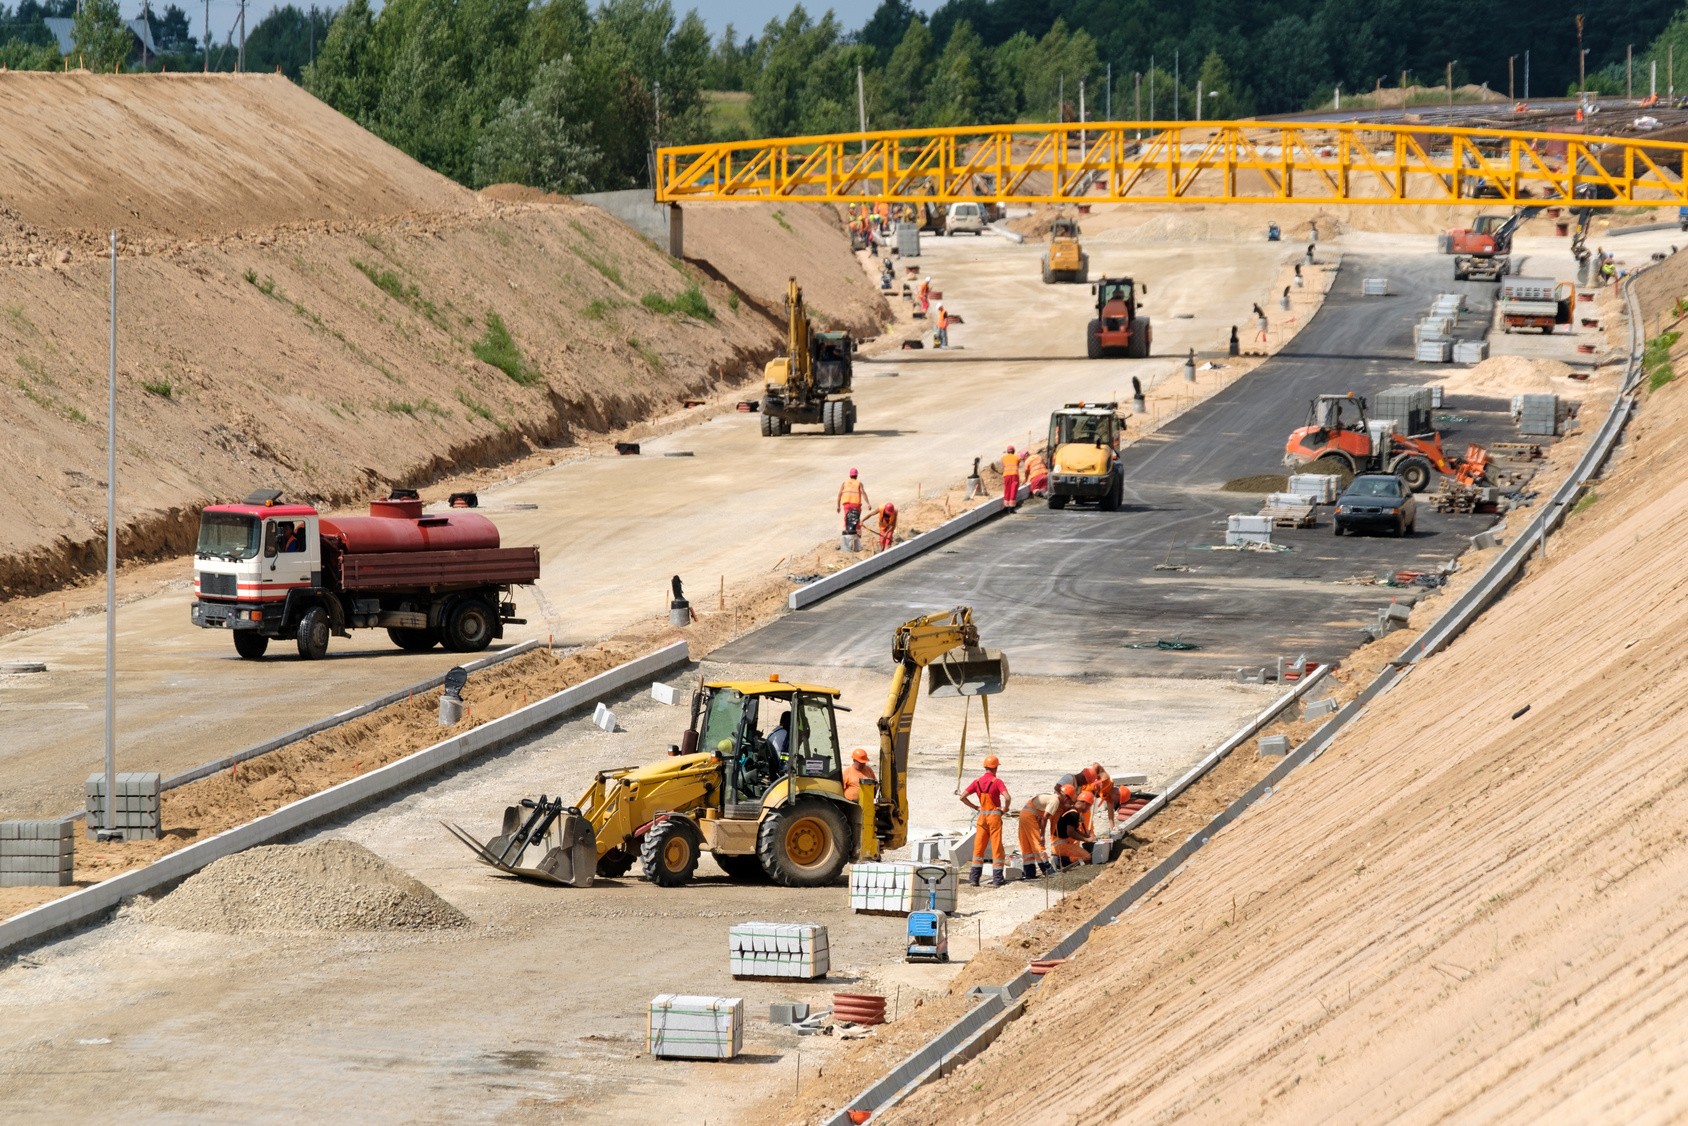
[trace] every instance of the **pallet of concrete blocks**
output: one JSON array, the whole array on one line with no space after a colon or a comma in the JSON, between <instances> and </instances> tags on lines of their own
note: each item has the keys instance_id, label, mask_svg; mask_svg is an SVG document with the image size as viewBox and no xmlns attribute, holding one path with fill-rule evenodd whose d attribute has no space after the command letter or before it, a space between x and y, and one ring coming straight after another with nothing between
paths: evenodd
<instances>
[{"instance_id":1,"label":"pallet of concrete blocks","mask_svg":"<svg viewBox=\"0 0 1688 1126\"><path fill-rule=\"evenodd\" d=\"M1244 514L1234 514L1228 517L1226 536L1226 546L1238 546L1252 544L1271 544L1272 519L1268 516Z\"/></svg>"},{"instance_id":2,"label":"pallet of concrete blocks","mask_svg":"<svg viewBox=\"0 0 1688 1126\"><path fill-rule=\"evenodd\" d=\"M1485 340L1456 341L1453 348L1453 358L1454 362L1465 364L1475 364L1483 361L1489 357L1489 343Z\"/></svg>"},{"instance_id":3,"label":"pallet of concrete blocks","mask_svg":"<svg viewBox=\"0 0 1688 1126\"><path fill-rule=\"evenodd\" d=\"M1362 280L1362 296L1389 296L1388 278L1367 278Z\"/></svg>"},{"instance_id":4,"label":"pallet of concrete blocks","mask_svg":"<svg viewBox=\"0 0 1688 1126\"><path fill-rule=\"evenodd\" d=\"M905 915L914 910L927 909L929 900L927 883L915 875L915 870L926 865L904 862L864 862L853 865L850 872L850 894L851 908L854 912ZM935 865L945 869L945 874L938 882L936 909L953 913L957 903L957 869L944 865Z\"/></svg>"},{"instance_id":5,"label":"pallet of concrete blocks","mask_svg":"<svg viewBox=\"0 0 1688 1126\"><path fill-rule=\"evenodd\" d=\"M778 978L812 980L825 977L831 968L827 930L823 924L748 922L729 926L729 955L730 971L733 977Z\"/></svg>"},{"instance_id":6,"label":"pallet of concrete blocks","mask_svg":"<svg viewBox=\"0 0 1688 1126\"><path fill-rule=\"evenodd\" d=\"M1431 306L1430 318L1447 319L1451 326L1457 326L1460 322L1463 309L1463 302L1451 297L1438 298Z\"/></svg>"},{"instance_id":7,"label":"pallet of concrete blocks","mask_svg":"<svg viewBox=\"0 0 1688 1126\"><path fill-rule=\"evenodd\" d=\"M1443 363L1450 362L1452 353L1452 342L1447 339L1420 339L1415 346L1414 358L1416 362Z\"/></svg>"},{"instance_id":8,"label":"pallet of concrete blocks","mask_svg":"<svg viewBox=\"0 0 1688 1126\"><path fill-rule=\"evenodd\" d=\"M1453 323L1449 317L1427 316L1419 321L1414 330L1415 344L1426 341L1451 340L1453 328Z\"/></svg>"},{"instance_id":9,"label":"pallet of concrete blocks","mask_svg":"<svg viewBox=\"0 0 1688 1126\"><path fill-rule=\"evenodd\" d=\"M1559 430L1560 413L1559 400L1556 394L1526 394L1515 396L1512 401L1512 414L1521 433L1544 436L1557 434Z\"/></svg>"},{"instance_id":10,"label":"pallet of concrete blocks","mask_svg":"<svg viewBox=\"0 0 1688 1126\"><path fill-rule=\"evenodd\" d=\"M1313 504L1334 504L1340 491L1340 477L1333 474L1291 474L1287 480L1287 490L1292 493L1312 498Z\"/></svg>"},{"instance_id":11,"label":"pallet of concrete blocks","mask_svg":"<svg viewBox=\"0 0 1688 1126\"><path fill-rule=\"evenodd\" d=\"M53 820L16 820L0 822L0 887L55 886L70 886L74 879L74 841L73 822Z\"/></svg>"},{"instance_id":12,"label":"pallet of concrete blocks","mask_svg":"<svg viewBox=\"0 0 1688 1126\"><path fill-rule=\"evenodd\" d=\"M649 1004L647 1024L647 1044L649 1053L657 1058L676 1059L728 1060L735 1058L743 1049L743 999L712 996L664 994L654 997Z\"/></svg>"},{"instance_id":13,"label":"pallet of concrete blocks","mask_svg":"<svg viewBox=\"0 0 1688 1126\"><path fill-rule=\"evenodd\" d=\"M1305 528L1315 526L1314 497L1292 493L1269 493L1260 514L1270 520L1273 527Z\"/></svg>"},{"instance_id":14,"label":"pallet of concrete blocks","mask_svg":"<svg viewBox=\"0 0 1688 1126\"><path fill-rule=\"evenodd\" d=\"M108 824L105 812L105 777L103 773L89 776L85 787L87 832L90 840L109 828L116 830L124 841L161 839L160 799L162 776L156 772L135 772L115 774L116 798L113 808L115 820Z\"/></svg>"},{"instance_id":15,"label":"pallet of concrete blocks","mask_svg":"<svg viewBox=\"0 0 1688 1126\"><path fill-rule=\"evenodd\" d=\"M930 831L911 836L910 845L913 851L915 862L919 864L954 865L958 866L966 862L972 855L973 833L961 834Z\"/></svg>"},{"instance_id":16,"label":"pallet of concrete blocks","mask_svg":"<svg viewBox=\"0 0 1688 1126\"><path fill-rule=\"evenodd\" d=\"M1462 311L1468 309L1468 296L1463 293L1444 293L1437 296L1433 304L1442 305L1450 305L1457 310Z\"/></svg>"}]
</instances>

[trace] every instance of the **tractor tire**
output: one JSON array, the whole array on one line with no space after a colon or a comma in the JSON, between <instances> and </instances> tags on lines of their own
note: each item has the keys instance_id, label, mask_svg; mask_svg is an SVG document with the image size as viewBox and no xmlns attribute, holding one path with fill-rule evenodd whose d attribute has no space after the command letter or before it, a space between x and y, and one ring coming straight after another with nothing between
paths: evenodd
<instances>
[{"instance_id":1,"label":"tractor tire","mask_svg":"<svg viewBox=\"0 0 1688 1126\"><path fill-rule=\"evenodd\" d=\"M833 402L822 402L820 410L820 416L823 433L827 435L832 435L836 432L834 424Z\"/></svg>"},{"instance_id":2,"label":"tractor tire","mask_svg":"<svg viewBox=\"0 0 1688 1126\"><path fill-rule=\"evenodd\" d=\"M777 884L788 887L822 887L836 883L850 858L851 848L849 823L835 802L812 798L798 800L765 816L758 833L758 853L762 866Z\"/></svg>"},{"instance_id":3,"label":"tractor tire","mask_svg":"<svg viewBox=\"0 0 1688 1126\"><path fill-rule=\"evenodd\" d=\"M326 655L329 643L330 627L326 612L320 607L313 607L305 612L296 627L296 643L300 658L304 660L318 660Z\"/></svg>"},{"instance_id":4,"label":"tractor tire","mask_svg":"<svg viewBox=\"0 0 1688 1126\"><path fill-rule=\"evenodd\" d=\"M850 434L855 433L858 416L857 407L853 400L846 401L845 424L845 433Z\"/></svg>"},{"instance_id":5,"label":"tractor tire","mask_svg":"<svg viewBox=\"0 0 1688 1126\"><path fill-rule=\"evenodd\" d=\"M1410 456L1399 459L1391 470L1403 479L1413 493L1422 493L1428 488L1433 478L1433 467L1427 459L1417 456Z\"/></svg>"},{"instance_id":6,"label":"tractor tire","mask_svg":"<svg viewBox=\"0 0 1688 1126\"><path fill-rule=\"evenodd\" d=\"M779 425L780 420L764 411L760 416L761 436L766 437L778 436L780 432Z\"/></svg>"},{"instance_id":7,"label":"tractor tire","mask_svg":"<svg viewBox=\"0 0 1688 1126\"><path fill-rule=\"evenodd\" d=\"M1100 498L1098 506L1101 512L1117 512L1121 505L1123 490L1123 481L1118 475L1110 476L1110 482L1106 493Z\"/></svg>"},{"instance_id":8,"label":"tractor tire","mask_svg":"<svg viewBox=\"0 0 1688 1126\"><path fill-rule=\"evenodd\" d=\"M767 882L768 875L757 855L725 855L718 853L712 853L713 858L729 879L738 882Z\"/></svg>"},{"instance_id":9,"label":"tractor tire","mask_svg":"<svg viewBox=\"0 0 1688 1126\"><path fill-rule=\"evenodd\" d=\"M597 876L609 879L621 878L627 875L637 858L631 853L620 848L613 848L599 858L595 871Z\"/></svg>"},{"instance_id":10,"label":"tractor tire","mask_svg":"<svg viewBox=\"0 0 1688 1126\"><path fill-rule=\"evenodd\" d=\"M433 629L389 628L387 632L395 645L406 651L419 652L432 649L439 641L438 633Z\"/></svg>"},{"instance_id":11,"label":"tractor tire","mask_svg":"<svg viewBox=\"0 0 1688 1126\"><path fill-rule=\"evenodd\" d=\"M648 830L641 845L640 856L644 878L662 887L677 887L689 881L696 871L701 851L701 841L696 827L683 817L663 817Z\"/></svg>"},{"instance_id":12,"label":"tractor tire","mask_svg":"<svg viewBox=\"0 0 1688 1126\"><path fill-rule=\"evenodd\" d=\"M1079 284L1087 284L1089 274L1088 261L1088 257L1085 256L1081 258L1080 266L1075 276L1075 281Z\"/></svg>"},{"instance_id":13,"label":"tractor tire","mask_svg":"<svg viewBox=\"0 0 1688 1126\"><path fill-rule=\"evenodd\" d=\"M1130 331L1130 337L1126 352L1128 358L1139 359L1148 358L1150 354L1150 335L1151 331L1149 317L1138 317L1133 320Z\"/></svg>"},{"instance_id":14,"label":"tractor tire","mask_svg":"<svg viewBox=\"0 0 1688 1126\"><path fill-rule=\"evenodd\" d=\"M456 652L478 652L488 647L495 631L496 621L492 608L478 598L467 598L457 602L448 609L442 631L442 639L447 649Z\"/></svg>"},{"instance_id":15,"label":"tractor tire","mask_svg":"<svg viewBox=\"0 0 1688 1126\"><path fill-rule=\"evenodd\" d=\"M1068 498L1051 492L1047 497L1047 508L1054 510L1060 510L1065 508Z\"/></svg>"},{"instance_id":16,"label":"tractor tire","mask_svg":"<svg viewBox=\"0 0 1688 1126\"><path fill-rule=\"evenodd\" d=\"M1461 268L1456 261L1454 272L1454 280L1459 281L1465 281L1469 279L1469 274L1468 270Z\"/></svg>"},{"instance_id":17,"label":"tractor tire","mask_svg":"<svg viewBox=\"0 0 1688 1126\"><path fill-rule=\"evenodd\" d=\"M234 646L239 656L244 659L253 660L261 659L265 654L270 640L267 636L251 631L235 631L233 635Z\"/></svg>"},{"instance_id":18,"label":"tractor tire","mask_svg":"<svg viewBox=\"0 0 1688 1126\"><path fill-rule=\"evenodd\" d=\"M1089 324L1087 332L1087 356L1091 359L1098 359L1103 357L1103 351L1099 338L1100 328L1100 321L1094 318Z\"/></svg>"}]
</instances>

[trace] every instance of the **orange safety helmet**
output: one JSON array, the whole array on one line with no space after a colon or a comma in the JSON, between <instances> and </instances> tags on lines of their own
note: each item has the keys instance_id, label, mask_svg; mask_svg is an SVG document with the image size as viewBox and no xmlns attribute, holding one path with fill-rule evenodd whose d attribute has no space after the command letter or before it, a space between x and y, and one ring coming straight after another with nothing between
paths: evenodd
<instances>
[{"instance_id":1,"label":"orange safety helmet","mask_svg":"<svg viewBox=\"0 0 1688 1126\"><path fill-rule=\"evenodd\" d=\"M1088 791L1078 796L1077 802L1080 806L1093 804L1095 798Z\"/></svg>"},{"instance_id":2,"label":"orange safety helmet","mask_svg":"<svg viewBox=\"0 0 1688 1126\"><path fill-rule=\"evenodd\" d=\"M983 761L983 767L987 770L994 771L999 767L1000 763L998 757L994 755L986 755Z\"/></svg>"},{"instance_id":3,"label":"orange safety helmet","mask_svg":"<svg viewBox=\"0 0 1688 1126\"><path fill-rule=\"evenodd\" d=\"M865 749L861 748L856 748L852 754L852 760L857 763L866 764L869 760L869 756Z\"/></svg>"},{"instance_id":4,"label":"orange safety helmet","mask_svg":"<svg viewBox=\"0 0 1688 1126\"><path fill-rule=\"evenodd\" d=\"M1069 799L1074 799L1076 796L1076 790L1074 784L1068 783L1061 785L1059 793Z\"/></svg>"},{"instance_id":5,"label":"orange safety helmet","mask_svg":"<svg viewBox=\"0 0 1688 1126\"><path fill-rule=\"evenodd\" d=\"M1011 445L1006 448L1006 453L1015 453L1015 447Z\"/></svg>"}]
</instances>

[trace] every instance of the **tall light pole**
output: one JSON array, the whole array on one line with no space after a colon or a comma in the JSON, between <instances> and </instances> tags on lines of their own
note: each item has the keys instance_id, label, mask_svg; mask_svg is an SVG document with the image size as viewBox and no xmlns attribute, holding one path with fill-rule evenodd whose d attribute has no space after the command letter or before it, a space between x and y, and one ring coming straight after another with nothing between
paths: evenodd
<instances>
[{"instance_id":1,"label":"tall light pole","mask_svg":"<svg viewBox=\"0 0 1688 1126\"><path fill-rule=\"evenodd\" d=\"M1515 67L1516 55L1510 55L1508 61L1508 72L1509 76L1508 85L1508 100L1516 100L1515 87Z\"/></svg>"},{"instance_id":2,"label":"tall light pole","mask_svg":"<svg viewBox=\"0 0 1688 1126\"><path fill-rule=\"evenodd\" d=\"M116 709L115 692L116 660L116 581L118 533L116 495L117 465L117 233L114 228L110 234L110 325L108 391L108 496L106 538L107 591L106 599L104 830L110 840L117 834L115 778Z\"/></svg>"},{"instance_id":3,"label":"tall light pole","mask_svg":"<svg viewBox=\"0 0 1688 1126\"><path fill-rule=\"evenodd\" d=\"M1525 53L1524 84L1523 96L1525 101L1528 102L1530 95L1530 51L1527 49Z\"/></svg>"},{"instance_id":4,"label":"tall light pole","mask_svg":"<svg viewBox=\"0 0 1688 1126\"><path fill-rule=\"evenodd\" d=\"M1578 14L1575 18L1579 59L1579 108L1586 106L1586 88L1585 59L1586 51L1583 46L1584 15Z\"/></svg>"}]
</instances>

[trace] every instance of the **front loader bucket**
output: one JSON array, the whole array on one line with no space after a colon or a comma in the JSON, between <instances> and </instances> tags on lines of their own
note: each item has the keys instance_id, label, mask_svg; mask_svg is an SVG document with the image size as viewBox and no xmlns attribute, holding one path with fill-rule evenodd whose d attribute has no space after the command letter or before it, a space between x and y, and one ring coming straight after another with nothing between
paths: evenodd
<instances>
[{"instance_id":1,"label":"front loader bucket","mask_svg":"<svg viewBox=\"0 0 1688 1126\"><path fill-rule=\"evenodd\" d=\"M981 648L969 648L960 650L928 666L928 694L935 697L987 695L1003 692L1008 679L1008 661L1000 651Z\"/></svg>"},{"instance_id":2,"label":"front loader bucket","mask_svg":"<svg viewBox=\"0 0 1688 1126\"><path fill-rule=\"evenodd\" d=\"M478 859L503 873L540 882L577 887L590 887L598 863L595 835L589 822L576 811L562 807L560 799L548 801L543 797L537 802L525 801L520 805L505 808L503 831L483 844L458 825L442 822L445 828L475 853Z\"/></svg>"}]
</instances>

